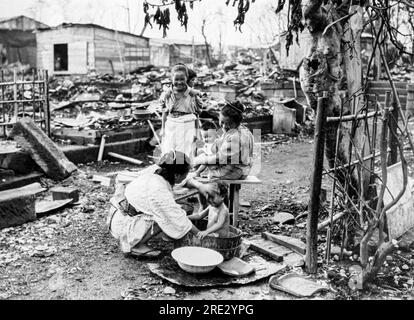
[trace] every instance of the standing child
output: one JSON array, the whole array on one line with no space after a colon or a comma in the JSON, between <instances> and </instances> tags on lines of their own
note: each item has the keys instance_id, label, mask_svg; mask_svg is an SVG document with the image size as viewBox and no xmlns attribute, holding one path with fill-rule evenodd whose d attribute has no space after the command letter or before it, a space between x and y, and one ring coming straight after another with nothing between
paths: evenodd
<instances>
[{"instance_id":1,"label":"standing child","mask_svg":"<svg viewBox=\"0 0 414 320\"><path fill-rule=\"evenodd\" d=\"M188 86L188 70L185 65L179 64L172 68L172 88L165 91L161 96L160 101L163 109L162 122L162 127L160 135L163 136L161 148L163 154L173 150L183 152L192 159L194 155L195 148L194 148L198 118L202 105L201 99L198 97L199 91L195 90Z\"/></svg>"},{"instance_id":2,"label":"standing child","mask_svg":"<svg viewBox=\"0 0 414 320\"><path fill-rule=\"evenodd\" d=\"M230 232L229 227L230 225L229 212L227 207L224 203L224 199L226 198L228 191L227 185L222 182L218 182L217 185L219 192L213 196L209 196L207 199L209 206L204 210L196 214L191 215L188 217L191 221L198 220L202 219L208 215L208 222L207 227L205 231L200 231L197 235L198 238L202 239L209 235L209 236L218 237L222 238L229 237Z\"/></svg>"}]
</instances>

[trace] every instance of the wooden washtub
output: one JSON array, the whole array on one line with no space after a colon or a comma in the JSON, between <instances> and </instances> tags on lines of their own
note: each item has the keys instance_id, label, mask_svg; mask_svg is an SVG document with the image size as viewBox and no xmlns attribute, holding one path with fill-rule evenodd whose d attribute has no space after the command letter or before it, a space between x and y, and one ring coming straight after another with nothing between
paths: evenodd
<instances>
[{"instance_id":1,"label":"wooden washtub","mask_svg":"<svg viewBox=\"0 0 414 320\"><path fill-rule=\"evenodd\" d=\"M174 248L178 248L187 246L191 246L202 247L216 250L224 256L224 260L228 260L234 257L236 257L240 254L242 239L242 232L238 229L230 225L230 230L231 236L226 238L222 238L207 236L202 240L198 239L196 235L189 233L183 238L174 242ZM205 230L207 225L207 220L201 220L194 223L201 230Z\"/></svg>"}]
</instances>

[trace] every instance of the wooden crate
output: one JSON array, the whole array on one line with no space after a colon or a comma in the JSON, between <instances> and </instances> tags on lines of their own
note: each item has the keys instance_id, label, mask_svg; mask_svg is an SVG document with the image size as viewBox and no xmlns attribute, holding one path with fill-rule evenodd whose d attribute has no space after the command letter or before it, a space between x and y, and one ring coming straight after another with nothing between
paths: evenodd
<instances>
[{"instance_id":1,"label":"wooden crate","mask_svg":"<svg viewBox=\"0 0 414 320\"><path fill-rule=\"evenodd\" d=\"M256 129L260 129L262 134L272 133L273 117L272 115L260 116L249 118L247 118L243 120L243 124L247 127L252 131Z\"/></svg>"},{"instance_id":2,"label":"wooden crate","mask_svg":"<svg viewBox=\"0 0 414 320\"><path fill-rule=\"evenodd\" d=\"M109 138L105 139L107 143L117 142L134 139L145 138L149 138L152 134L150 127L147 124L139 127L127 127L110 130L79 130L71 128L63 128L55 129L52 134L54 138L64 140L70 140L78 145L86 145L90 144L95 145L99 145L101 141L102 136L105 135Z\"/></svg>"},{"instance_id":3,"label":"wooden crate","mask_svg":"<svg viewBox=\"0 0 414 320\"><path fill-rule=\"evenodd\" d=\"M377 94L380 103L385 103L385 98L386 92L392 92L391 84L387 81L370 81L368 84L368 89L366 93L368 101L375 102L375 98ZM407 109L406 108L407 100L407 82L395 82L395 84L400 101L403 110Z\"/></svg>"}]
</instances>

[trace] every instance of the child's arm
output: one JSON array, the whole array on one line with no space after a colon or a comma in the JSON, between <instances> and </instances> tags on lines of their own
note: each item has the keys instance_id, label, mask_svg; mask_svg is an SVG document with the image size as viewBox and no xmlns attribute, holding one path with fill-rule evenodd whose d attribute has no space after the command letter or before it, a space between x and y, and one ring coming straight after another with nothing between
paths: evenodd
<instances>
[{"instance_id":1,"label":"child's arm","mask_svg":"<svg viewBox=\"0 0 414 320\"><path fill-rule=\"evenodd\" d=\"M167 104L167 100L170 99L172 93L171 89L168 89L162 93L160 98L159 101L162 111L162 119L161 117L162 123L160 135L162 138L165 134L165 124L167 119L168 111Z\"/></svg>"},{"instance_id":2,"label":"child's arm","mask_svg":"<svg viewBox=\"0 0 414 320\"><path fill-rule=\"evenodd\" d=\"M195 171L194 176L196 177L200 176L200 174L208 167L205 165L200 165L198 169Z\"/></svg>"},{"instance_id":3,"label":"child's arm","mask_svg":"<svg viewBox=\"0 0 414 320\"><path fill-rule=\"evenodd\" d=\"M217 222L205 231L202 231L197 234L197 238L198 237L201 239L205 238L207 235L215 232L223 228L224 225L226 221L228 213L228 209L226 208L219 212L219 216Z\"/></svg>"},{"instance_id":4,"label":"child's arm","mask_svg":"<svg viewBox=\"0 0 414 320\"><path fill-rule=\"evenodd\" d=\"M209 207L207 207L207 208L200 212L195 214L189 215L188 217L191 221L200 220L207 216L209 209Z\"/></svg>"},{"instance_id":5,"label":"child's arm","mask_svg":"<svg viewBox=\"0 0 414 320\"><path fill-rule=\"evenodd\" d=\"M167 117L168 112L167 110L163 110L162 117L162 123L160 135L162 138L165 134L165 125Z\"/></svg>"}]
</instances>

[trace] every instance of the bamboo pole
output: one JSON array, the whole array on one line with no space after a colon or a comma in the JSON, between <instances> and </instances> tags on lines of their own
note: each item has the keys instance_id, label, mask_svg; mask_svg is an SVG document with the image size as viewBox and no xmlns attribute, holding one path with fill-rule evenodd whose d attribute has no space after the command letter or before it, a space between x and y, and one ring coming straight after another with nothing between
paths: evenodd
<instances>
[{"instance_id":1,"label":"bamboo pole","mask_svg":"<svg viewBox=\"0 0 414 320\"><path fill-rule=\"evenodd\" d=\"M141 165L143 162L139 160L129 157L118 154L117 153L109 152L108 155L115 158L126 161L127 162L138 165Z\"/></svg>"},{"instance_id":2,"label":"bamboo pole","mask_svg":"<svg viewBox=\"0 0 414 320\"><path fill-rule=\"evenodd\" d=\"M393 136L392 132L397 132L398 120L399 118L398 107L395 96L393 96L392 102L392 106L393 106L392 110L390 113L390 118L388 122L389 130L389 143L391 150L388 161L388 166L390 166L397 163L398 161L398 149L399 143L398 139L394 134Z\"/></svg>"},{"instance_id":3,"label":"bamboo pole","mask_svg":"<svg viewBox=\"0 0 414 320\"><path fill-rule=\"evenodd\" d=\"M318 97L317 114L315 132L315 140L313 166L313 171L310 194L310 200L309 213L307 219L307 238L306 261L306 265L308 272L313 274L317 272L317 233L321 186L322 182L322 176L324 156L325 134L326 112L327 92L324 92L323 97Z\"/></svg>"},{"instance_id":4,"label":"bamboo pole","mask_svg":"<svg viewBox=\"0 0 414 320\"><path fill-rule=\"evenodd\" d=\"M16 69L14 69L13 72L13 87L14 105L14 116L16 121L17 121L18 115L18 111L17 94L17 82Z\"/></svg>"},{"instance_id":5,"label":"bamboo pole","mask_svg":"<svg viewBox=\"0 0 414 320\"><path fill-rule=\"evenodd\" d=\"M331 243L333 224L333 218L335 209L334 200L335 202L336 183L336 179L334 179L332 189L330 208L330 223L327 231L326 248L326 256L325 256L327 264L329 264L331 248ZM337 174L337 160L339 148L341 125L341 120L340 120L338 124L337 130L336 141L335 151L334 168L334 175L336 178ZM341 100L340 119L342 118L343 114L343 106L344 102L342 101Z\"/></svg>"},{"instance_id":6,"label":"bamboo pole","mask_svg":"<svg viewBox=\"0 0 414 320\"><path fill-rule=\"evenodd\" d=\"M49 93L48 78L48 71L46 70L44 70L44 88L43 92L45 101L44 111L45 109L45 118L46 132L49 137L51 136L51 132L50 123L51 119L50 114Z\"/></svg>"},{"instance_id":7,"label":"bamboo pole","mask_svg":"<svg viewBox=\"0 0 414 320\"><path fill-rule=\"evenodd\" d=\"M150 120L147 120L148 123L154 135L155 139L156 139L159 146L161 146L161 142L152 124Z\"/></svg>"},{"instance_id":8,"label":"bamboo pole","mask_svg":"<svg viewBox=\"0 0 414 320\"><path fill-rule=\"evenodd\" d=\"M106 138L109 136L103 135L101 139L101 143L100 146L97 160L98 162L102 162L103 158L104 151L106 140Z\"/></svg>"}]
</instances>

